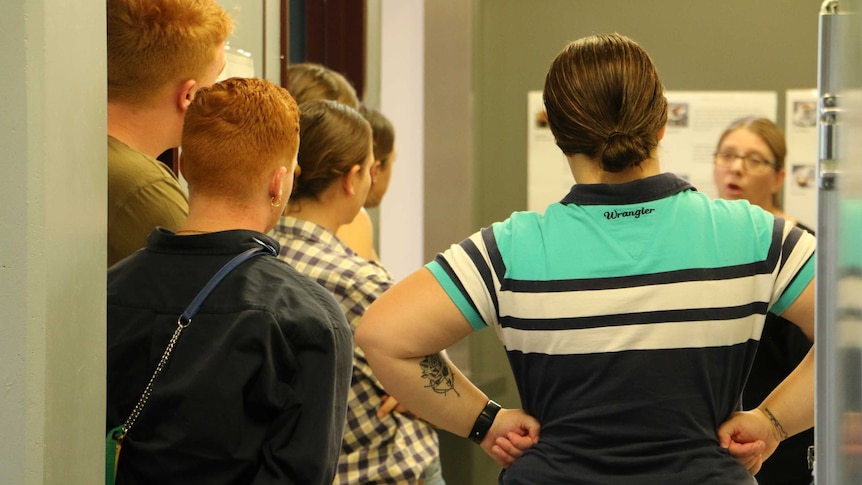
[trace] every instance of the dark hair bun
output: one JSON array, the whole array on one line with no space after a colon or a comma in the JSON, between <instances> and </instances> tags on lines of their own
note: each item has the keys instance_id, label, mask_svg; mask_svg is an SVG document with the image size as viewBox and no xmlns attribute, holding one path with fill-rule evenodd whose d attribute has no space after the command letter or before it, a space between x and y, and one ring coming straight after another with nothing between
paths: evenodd
<instances>
[{"instance_id":1,"label":"dark hair bun","mask_svg":"<svg viewBox=\"0 0 862 485\"><path fill-rule=\"evenodd\" d=\"M617 131L613 131L608 136L597 152L597 157L600 161L604 170L610 172L618 172L630 167L635 166L650 156L650 149L643 144L642 140L629 134Z\"/></svg>"}]
</instances>

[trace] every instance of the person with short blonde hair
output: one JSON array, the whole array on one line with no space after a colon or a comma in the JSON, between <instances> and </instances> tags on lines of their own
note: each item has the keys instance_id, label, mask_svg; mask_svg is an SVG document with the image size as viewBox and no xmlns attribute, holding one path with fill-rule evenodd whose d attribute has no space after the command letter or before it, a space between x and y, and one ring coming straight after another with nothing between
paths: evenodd
<instances>
[{"instance_id":1,"label":"person with short blonde hair","mask_svg":"<svg viewBox=\"0 0 862 485\"><path fill-rule=\"evenodd\" d=\"M180 145L184 115L198 90L214 83L225 66L224 44L232 29L232 20L215 0L107 0L108 176L108 266L145 246L147 235L156 225L176 230L188 215L188 200L173 172L155 158L165 151Z\"/></svg>"},{"instance_id":2,"label":"person with short blonde hair","mask_svg":"<svg viewBox=\"0 0 862 485\"><path fill-rule=\"evenodd\" d=\"M147 246L108 269L107 300L107 429L113 429L129 417L178 325L178 317L218 270L237 255L254 248L264 253L237 266L215 288L173 344L169 360L157 376L140 416L125 436L118 464L116 483L201 483L216 485L292 483L297 484L330 485L335 473L345 419L353 348L351 330L335 299L324 289L278 258L279 243L267 235L279 218L292 190L299 136L299 111L288 91L265 80L232 78L199 90L184 121L182 170L189 183L190 209L188 220L175 232L159 227L150 234Z\"/></svg>"}]
</instances>

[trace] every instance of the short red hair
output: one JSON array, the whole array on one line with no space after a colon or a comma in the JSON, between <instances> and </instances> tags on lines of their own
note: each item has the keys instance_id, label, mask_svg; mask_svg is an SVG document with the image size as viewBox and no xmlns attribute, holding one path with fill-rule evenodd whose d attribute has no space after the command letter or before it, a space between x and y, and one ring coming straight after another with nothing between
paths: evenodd
<instances>
[{"instance_id":1,"label":"short red hair","mask_svg":"<svg viewBox=\"0 0 862 485\"><path fill-rule=\"evenodd\" d=\"M272 170L280 166L289 166L297 153L299 145L299 110L293 98L287 90L265 80L254 78L231 78L198 91L185 116L182 140L182 172L188 183L190 192L199 192L246 201L256 196L265 185Z\"/></svg>"},{"instance_id":2,"label":"short red hair","mask_svg":"<svg viewBox=\"0 0 862 485\"><path fill-rule=\"evenodd\" d=\"M152 99L168 86L178 84L189 79L200 79L215 60L217 51L226 40L233 27L231 18L215 0L107 0L107 44L108 100L140 104Z\"/></svg>"}]
</instances>

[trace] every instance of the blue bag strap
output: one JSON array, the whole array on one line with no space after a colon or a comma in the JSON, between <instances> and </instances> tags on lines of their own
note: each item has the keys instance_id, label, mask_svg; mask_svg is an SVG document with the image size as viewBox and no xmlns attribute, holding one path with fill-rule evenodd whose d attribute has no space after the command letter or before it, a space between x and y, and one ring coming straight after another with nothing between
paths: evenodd
<instances>
[{"instance_id":1,"label":"blue bag strap","mask_svg":"<svg viewBox=\"0 0 862 485\"><path fill-rule=\"evenodd\" d=\"M256 238L253 239L262 246L249 249L236 256L227 263L209 280L192 301L179 318L180 325L184 327L188 325L203 303L215 287L236 267L252 257L262 254L278 255L274 247Z\"/></svg>"},{"instance_id":2,"label":"blue bag strap","mask_svg":"<svg viewBox=\"0 0 862 485\"><path fill-rule=\"evenodd\" d=\"M205 285L178 319L178 324L154 372L130 415L121 427L122 432L110 437L120 442L133 426L144 407L152 391L154 381L164 368L181 333L190 323L192 318L197 312L204 301L212 291L224 278L229 273L240 264L257 255L266 254L277 255L277 250L272 246L259 239L253 238L260 246L249 249L234 257L217 272Z\"/></svg>"}]
</instances>

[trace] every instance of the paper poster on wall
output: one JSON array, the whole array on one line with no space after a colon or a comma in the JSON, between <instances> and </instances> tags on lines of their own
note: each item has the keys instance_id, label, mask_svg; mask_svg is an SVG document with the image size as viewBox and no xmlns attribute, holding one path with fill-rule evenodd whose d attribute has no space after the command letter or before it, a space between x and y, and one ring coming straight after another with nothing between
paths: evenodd
<instances>
[{"instance_id":1,"label":"paper poster on wall","mask_svg":"<svg viewBox=\"0 0 862 485\"><path fill-rule=\"evenodd\" d=\"M728 125L734 120L747 116L763 117L775 121L777 110L777 93L770 91L665 91L668 102L668 119L666 133L659 146L659 157L663 172L672 172L687 180L700 191L712 197L718 196L713 179L713 156L719 138Z\"/></svg>"},{"instance_id":2,"label":"paper poster on wall","mask_svg":"<svg viewBox=\"0 0 862 485\"><path fill-rule=\"evenodd\" d=\"M553 136L548 126L543 103L541 91L530 91L528 95L528 102L527 131L528 137L527 210L541 212L549 205L559 201L567 194L574 182L567 160L555 143Z\"/></svg>"},{"instance_id":3,"label":"paper poster on wall","mask_svg":"<svg viewBox=\"0 0 862 485\"><path fill-rule=\"evenodd\" d=\"M787 146L787 155L785 160L784 211L788 216L796 219L803 224L814 229L817 223L817 186L816 173L818 141L817 116L817 89L807 89L805 90L787 90L786 95L785 131Z\"/></svg>"}]
</instances>

